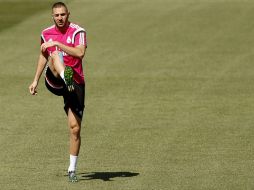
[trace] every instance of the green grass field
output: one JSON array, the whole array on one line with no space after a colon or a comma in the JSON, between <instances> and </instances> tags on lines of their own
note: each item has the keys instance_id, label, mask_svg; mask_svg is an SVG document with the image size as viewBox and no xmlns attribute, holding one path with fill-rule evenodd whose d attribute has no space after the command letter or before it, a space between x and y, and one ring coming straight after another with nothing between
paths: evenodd
<instances>
[{"instance_id":1,"label":"green grass field","mask_svg":"<svg viewBox=\"0 0 254 190\"><path fill-rule=\"evenodd\" d=\"M0 50L1 54L0 67L0 105L1 109L0 120L0 190L9 190L121 190L254 190L254 157L253 153L254 141L254 63L253 13L254 2L250 0L72 0L66 1L71 13L71 20L85 27L87 31L88 47L84 64L86 79L86 112L82 129L82 146L79 159L78 175L81 180L78 184L69 184L65 173L69 163L68 142L68 131L66 117L63 108L63 100L49 93L41 79L37 97L29 96L28 87L33 79L39 51L41 30L51 24L50 9L52 1L37 1L0 0L0 20L3 24L0 28Z\"/></svg>"}]
</instances>

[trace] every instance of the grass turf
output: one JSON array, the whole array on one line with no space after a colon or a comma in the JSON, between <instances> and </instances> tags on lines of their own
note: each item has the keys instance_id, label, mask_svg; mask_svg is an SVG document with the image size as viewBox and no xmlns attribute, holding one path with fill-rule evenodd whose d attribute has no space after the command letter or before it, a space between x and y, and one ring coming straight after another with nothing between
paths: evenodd
<instances>
[{"instance_id":1,"label":"grass turf","mask_svg":"<svg viewBox=\"0 0 254 190\"><path fill-rule=\"evenodd\" d=\"M0 28L0 32L13 26L19 24L19 23L33 15L36 16L36 14L46 9L50 12L49 5L49 4L53 2L53 0L46 0L42 1L36 0L27 0L23 1L15 0L8 0L10 1L4 0L0 0L0 20L1 24Z\"/></svg>"},{"instance_id":2,"label":"grass turf","mask_svg":"<svg viewBox=\"0 0 254 190\"><path fill-rule=\"evenodd\" d=\"M2 31L0 36L2 57L0 64L1 104L0 127L1 131L0 138L1 163L0 184L3 189L144 189L253 189L254 165L252 152L253 146L253 117L254 110L252 93L254 89L253 85L252 22L254 3L250 1L201 0L161 0L137 1L109 0L83 1L70 1L71 19L87 29L88 47L85 60L86 86L86 113L82 131L83 142L79 162L79 175L81 182L73 185L68 183L64 172L68 165L68 133L61 99L50 94L43 85L41 80L38 97L31 97L28 93L28 87L33 77L39 46L40 30L49 25L50 17L47 10L24 20L10 29ZM15 35L22 33L22 39Z\"/></svg>"}]
</instances>

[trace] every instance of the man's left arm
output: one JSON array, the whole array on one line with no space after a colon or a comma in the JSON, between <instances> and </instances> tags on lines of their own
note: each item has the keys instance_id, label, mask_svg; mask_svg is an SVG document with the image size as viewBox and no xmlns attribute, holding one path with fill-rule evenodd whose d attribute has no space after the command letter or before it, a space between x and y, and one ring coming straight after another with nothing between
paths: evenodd
<instances>
[{"instance_id":1,"label":"man's left arm","mask_svg":"<svg viewBox=\"0 0 254 190\"><path fill-rule=\"evenodd\" d=\"M85 54L86 48L84 45L78 45L74 47L70 47L63 44L59 42L56 42L56 46L68 54L72 56L77 57L81 59L83 58Z\"/></svg>"},{"instance_id":2,"label":"man's left arm","mask_svg":"<svg viewBox=\"0 0 254 190\"><path fill-rule=\"evenodd\" d=\"M44 53L48 47L56 46L68 54L74 57L77 57L81 59L83 58L85 54L86 48L84 45L78 45L74 47L70 47L63 44L57 41L52 41L44 43L41 45L41 49Z\"/></svg>"}]
</instances>

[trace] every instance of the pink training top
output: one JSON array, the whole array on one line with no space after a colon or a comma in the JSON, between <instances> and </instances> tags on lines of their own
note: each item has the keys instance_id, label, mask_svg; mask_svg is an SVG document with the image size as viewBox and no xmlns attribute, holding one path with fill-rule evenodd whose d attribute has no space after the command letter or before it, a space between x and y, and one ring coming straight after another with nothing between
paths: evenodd
<instances>
[{"instance_id":1,"label":"pink training top","mask_svg":"<svg viewBox=\"0 0 254 190\"><path fill-rule=\"evenodd\" d=\"M65 33L62 33L57 29L58 28L54 25L43 30L41 36L41 44L45 42L53 41L57 41L67 46L74 47L80 45L84 45L85 47L87 46L86 39L86 34L85 29L84 29L77 25L70 22L68 28ZM62 52L63 56L64 64L67 66L73 67L72 68L74 72L74 80L79 84L84 84L84 77L82 63L82 59L75 57L69 55L56 46L52 47L47 48L47 53L49 56L53 52L57 50L61 52Z\"/></svg>"}]
</instances>

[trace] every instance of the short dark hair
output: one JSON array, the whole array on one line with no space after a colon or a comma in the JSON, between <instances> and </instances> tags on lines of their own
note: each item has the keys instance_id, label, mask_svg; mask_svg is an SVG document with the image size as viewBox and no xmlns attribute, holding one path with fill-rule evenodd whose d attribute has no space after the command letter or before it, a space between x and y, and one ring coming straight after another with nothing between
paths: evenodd
<instances>
[{"instance_id":1,"label":"short dark hair","mask_svg":"<svg viewBox=\"0 0 254 190\"><path fill-rule=\"evenodd\" d=\"M52 10L55 8L65 7L65 8L68 13L68 9L66 5L62 2L57 2L52 5Z\"/></svg>"}]
</instances>

